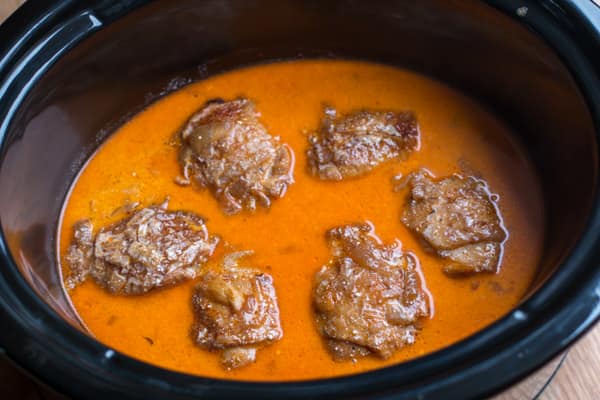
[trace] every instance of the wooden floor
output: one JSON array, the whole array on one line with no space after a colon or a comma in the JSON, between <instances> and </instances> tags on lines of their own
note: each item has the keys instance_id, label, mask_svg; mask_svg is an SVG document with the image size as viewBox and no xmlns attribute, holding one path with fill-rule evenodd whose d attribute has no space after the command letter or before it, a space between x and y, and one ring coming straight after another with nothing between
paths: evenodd
<instances>
[{"instance_id":1,"label":"wooden floor","mask_svg":"<svg viewBox=\"0 0 600 400\"><path fill-rule=\"evenodd\" d=\"M541 388L551 378L549 383L537 399L544 400L600 400L600 325L589 333L566 354L560 357L523 383L497 397L502 400L519 400L534 396L535 388ZM0 358L0 399L58 399L59 397L33 383L24 375L16 370ZM0 23L17 7L25 1L22 0L0 0ZM593 0L598 2L600 5L600 0Z\"/></svg>"},{"instance_id":2,"label":"wooden floor","mask_svg":"<svg viewBox=\"0 0 600 400\"><path fill-rule=\"evenodd\" d=\"M0 22L4 21L8 15L10 15L20 4L24 3L24 0L0 0Z\"/></svg>"},{"instance_id":3,"label":"wooden floor","mask_svg":"<svg viewBox=\"0 0 600 400\"><path fill-rule=\"evenodd\" d=\"M494 400L520 400L524 399L557 400L600 400L600 323L570 349L534 374L522 382L493 399Z\"/></svg>"},{"instance_id":4,"label":"wooden floor","mask_svg":"<svg viewBox=\"0 0 600 400\"><path fill-rule=\"evenodd\" d=\"M540 397L540 399L547 400L563 400L567 399L586 400L596 400L600 399L600 325L598 325L574 346L571 349L568 353L565 361L554 378Z\"/></svg>"}]
</instances>

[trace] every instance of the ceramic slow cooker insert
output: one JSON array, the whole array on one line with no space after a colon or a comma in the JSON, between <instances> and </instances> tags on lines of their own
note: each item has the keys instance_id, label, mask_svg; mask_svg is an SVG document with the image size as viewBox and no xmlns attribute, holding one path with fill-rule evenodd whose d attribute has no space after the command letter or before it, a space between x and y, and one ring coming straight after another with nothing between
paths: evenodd
<instances>
[{"instance_id":1,"label":"ceramic slow cooker insert","mask_svg":"<svg viewBox=\"0 0 600 400\"><path fill-rule=\"evenodd\" d=\"M0 271L0 344L9 357L45 382L70 395L89 398L223 398L247 396L270 398L392 397L397 398L477 398L491 394L523 378L568 346L596 321L600 308L600 205L597 198L600 109L600 9L589 1L373 1L227 0L86 1L70 0L47 5L30 1L0 28L0 221L2 228L2 267ZM137 110L184 84L241 66L278 59L343 58L371 60L423 72L452 86L483 103L514 128L533 161L543 187L546 212L546 240L537 282L516 310L479 333L448 348L399 365L349 377L286 383L243 383L180 374L137 361L100 344L84 332L60 284L56 258L56 228L64 198L79 169L104 138Z\"/></svg>"}]
</instances>

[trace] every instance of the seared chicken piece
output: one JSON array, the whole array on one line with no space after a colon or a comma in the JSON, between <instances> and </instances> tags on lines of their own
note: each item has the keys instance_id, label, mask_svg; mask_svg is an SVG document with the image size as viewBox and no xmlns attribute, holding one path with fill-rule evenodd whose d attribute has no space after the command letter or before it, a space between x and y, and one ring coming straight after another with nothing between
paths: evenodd
<instances>
[{"instance_id":1,"label":"seared chicken piece","mask_svg":"<svg viewBox=\"0 0 600 400\"><path fill-rule=\"evenodd\" d=\"M217 238L210 236L203 219L195 214L179 211L168 211L166 202L160 206L152 206L141 209L113 225L103 228L93 237L93 226L89 220L79 221L74 227L74 239L65 258L71 270L67 286L72 288L90 276L99 284L112 293L127 295L141 294L157 288L174 285L182 281L195 278L202 266L212 254L218 242Z\"/></svg>"},{"instance_id":2,"label":"seared chicken piece","mask_svg":"<svg viewBox=\"0 0 600 400\"><path fill-rule=\"evenodd\" d=\"M200 346L208 350L222 350L221 361L227 369L237 368L255 361L257 348L264 346L280 339L282 335L277 299L271 276L258 270L239 266L238 259L249 254L249 252L241 252L228 255L220 266L210 269L202 275L193 295L193 305L195 316L195 322L192 332L194 341Z\"/></svg>"},{"instance_id":3,"label":"seared chicken piece","mask_svg":"<svg viewBox=\"0 0 600 400\"><path fill-rule=\"evenodd\" d=\"M227 214L236 214L244 210L255 210L257 206L270 207L272 200L283 197L289 185L293 184L293 174L294 156L290 147L281 143L279 138L271 136L260 122L253 103L245 98L226 102L211 102L191 117L181 132L180 162L184 175L176 179L177 184L186 185L192 180L211 191Z\"/></svg>"},{"instance_id":4,"label":"seared chicken piece","mask_svg":"<svg viewBox=\"0 0 600 400\"><path fill-rule=\"evenodd\" d=\"M429 315L429 298L418 270L418 262L414 256L403 252L398 241L390 245L383 245L375 235L371 226L367 224L357 224L338 227L328 231L326 235L333 257L317 274L313 298L317 325L321 334L326 340L326 344L334 359L340 361L361 357L372 353L382 358L388 358L396 351L404 346L414 343L417 330L416 325L419 320Z\"/></svg>"},{"instance_id":5,"label":"seared chicken piece","mask_svg":"<svg viewBox=\"0 0 600 400\"><path fill-rule=\"evenodd\" d=\"M391 159L403 159L418 148L420 139L419 130L416 118L412 112L395 112L361 111L338 117L335 109L327 108L319 131L310 136L310 147L308 151L309 168L312 174L324 180L341 180L345 178L360 176L373 169L380 164Z\"/></svg>"},{"instance_id":6,"label":"seared chicken piece","mask_svg":"<svg viewBox=\"0 0 600 400\"><path fill-rule=\"evenodd\" d=\"M484 181L471 177L463 177L455 175L439 180L434 180L424 171L419 171L408 178L410 191L402 218L403 223L420 237L432 251L436 252L439 256L448 260L444 270L447 274L456 274L482 272L497 272L501 259L504 241L507 237L498 208Z\"/></svg>"}]
</instances>

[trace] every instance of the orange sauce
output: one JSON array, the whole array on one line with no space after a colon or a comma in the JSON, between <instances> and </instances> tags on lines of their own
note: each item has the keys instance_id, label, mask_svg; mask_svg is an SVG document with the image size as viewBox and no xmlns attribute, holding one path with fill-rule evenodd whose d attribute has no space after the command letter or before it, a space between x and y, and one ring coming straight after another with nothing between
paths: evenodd
<instances>
[{"instance_id":1,"label":"orange sauce","mask_svg":"<svg viewBox=\"0 0 600 400\"><path fill-rule=\"evenodd\" d=\"M62 256L71 241L73 223L89 216L97 229L114 221L113 211L127 201L139 201L144 206L160 202L170 195L170 209L190 210L208 218L208 229L239 250L252 249L256 254L248 260L273 276L279 300L284 339L258 351L256 364L229 372L221 367L218 356L195 346L189 334L193 319L191 304L193 281L138 297L111 296L91 280L69 292L74 306L92 334L100 341L128 355L165 368L204 376L243 380L274 381L330 377L371 370L420 356L447 346L474 333L509 312L522 299L535 276L543 238L542 198L532 168L504 125L475 102L439 82L408 71L371 63L343 61L295 61L256 66L232 71L193 84L163 98L130 120L105 142L81 172L66 203L61 225L59 246ZM403 348L387 361L368 356L356 362L335 363L327 353L313 321L311 295L314 273L331 258L323 235L327 229L344 223L372 221L378 235L387 243L398 237L406 250L416 254L435 304L435 316L426 321L414 345ZM231 216L224 215L209 192L175 185L174 179L180 172L176 149L170 141L187 119L208 100L219 96L227 100L242 96L253 100L268 131L293 147L296 156L295 181L283 199L275 200L271 209ZM442 261L426 251L400 221L404 195L393 192L392 176L425 167L439 177L459 172L459 164L467 164L487 181L492 192L499 194L499 207L509 234L500 273L452 279L442 273ZM334 106L340 114L363 108L379 110L413 110L417 115L422 135L421 148L405 162L389 162L363 177L339 182L322 182L308 175L306 168L307 132L318 128L325 104Z\"/></svg>"}]
</instances>

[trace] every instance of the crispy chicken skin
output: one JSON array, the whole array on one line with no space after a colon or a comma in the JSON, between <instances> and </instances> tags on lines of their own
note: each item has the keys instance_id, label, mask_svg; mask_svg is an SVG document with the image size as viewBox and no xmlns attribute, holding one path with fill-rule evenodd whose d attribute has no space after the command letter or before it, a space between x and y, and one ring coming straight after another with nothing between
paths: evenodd
<instances>
[{"instance_id":1,"label":"crispy chicken skin","mask_svg":"<svg viewBox=\"0 0 600 400\"><path fill-rule=\"evenodd\" d=\"M404 159L419 147L420 134L416 118L414 114L410 112L359 111L338 117L335 108L326 108L324 117L320 129L309 137L310 145L308 152L309 168L310 172L321 179L338 181L347 178L361 176L386 161L397 158Z\"/></svg>"},{"instance_id":2,"label":"crispy chicken skin","mask_svg":"<svg viewBox=\"0 0 600 400\"><path fill-rule=\"evenodd\" d=\"M284 196L289 185L293 183L294 156L290 146L280 143L280 138L271 136L260 122L253 103L245 98L225 102L217 101L210 102L190 118L181 132L181 146L179 159L182 170L182 176L176 179L177 184L186 185L192 180L201 186L210 189L226 214L236 214L244 210L254 211L258 205L269 208L273 200Z\"/></svg>"},{"instance_id":3,"label":"crispy chicken skin","mask_svg":"<svg viewBox=\"0 0 600 400\"><path fill-rule=\"evenodd\" d=\"M336 361L353 360L359 357L374 354L385 359L404 346L414 343L417 331L416 324L419 320L429 315L429 298L418 270L417 261L413 255L402 252L399 241L389 245L383 245L375 235L372 226L367 223L341 226L330 230L326 234L333 258L317 273L313 293L313 302L316 313L316 322L321 335L325 338L326 346Z\"/></svg>"},{"instance_id":4,"label":"crispy chicken skin","mask_svg":"<svg viewBox=\"0 0 600 400\"><path fill-rule=\"evenodd\" d=\"M279 340L283 334L281 327L277 299L272 277L256 269L238 266L238 260L252 252L238 252L226 256L222 264L214 268L210 268L201 276L192 300L195 317L195 323L192 330L193 339L200 346L208 350L222 350L221 357L222 364L228 369L238 368L255 361L257 348Z\"/></svg>"},{"instance_id":5,"label":"crispy chicken skin","mask_svg":"<svg viewBox=\"0 0 600 400\"><path fill-rule=\"evenodd\" d=\"M403 223L420 237L429 249L448 261L443 270L449 274L458 274L482 272L497 272L501 259L504 241L507 237L498 208L484 181L473 177L465 177L454 175L436 181L425 171L421 170L408 176L409 193L402 217Z\"/></svg>"},{"instance_id":6,"label":"crispy chicken skin","mask_svg":"<svg viewBox=\"0 0 600 400\"><path fill-rule=\"evenodd\" d=\"M93 226L89 220L79 221L74 227L74 238L66 256L71 273L67 281L68 288L72 288L89 276L100 285L113 294L136 295L145 293L157 288L174 285L182 281L195 278L200 268L212 254L218 242L217 238L210 236L203 219L195 214L179 211L168 211L166 202L159 206L152 206L135 211L129 216L116 223L101 229L93 237Z\"/></svg>"}]
</instances>

